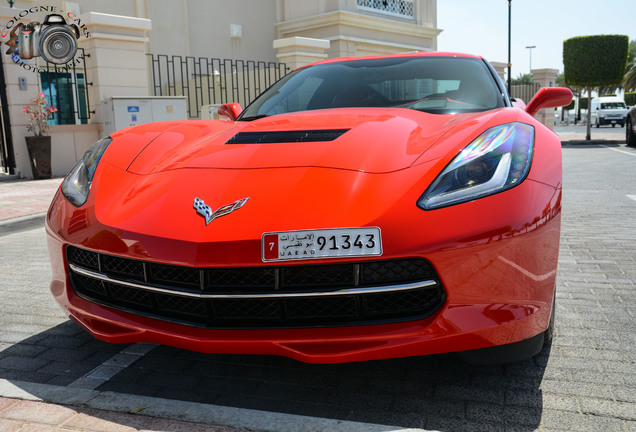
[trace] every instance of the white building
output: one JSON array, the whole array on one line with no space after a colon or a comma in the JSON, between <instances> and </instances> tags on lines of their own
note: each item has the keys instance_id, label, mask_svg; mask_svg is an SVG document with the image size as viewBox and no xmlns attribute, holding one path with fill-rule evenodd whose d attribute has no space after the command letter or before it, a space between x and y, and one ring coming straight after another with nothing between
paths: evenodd
<instances>
[{"instance_id":1,"label":"white building","mask_svg":"<svg viewBox=\"0 0 636 432\"><path fill-rule=\"evenodd\" d=\"M46 13L55 12L75 21L82 30L78 43L80 50L72 68L51 68L40 57L15 64L2 45L2 74L6 88L0 85L2 109L2 169L25 178L31 178L30 163L24 137L28 135L22 109L41 90L60 111L49 133L52 138L52 169L54 177L64 175L87 148L104 134L103 101L114 96L146 97L156 94L181 94L189 97L190 118L198 117L202 105L222 102L217 97L233 97L244 104L272 80L271 71L277 69L283 73L290 68L325 58L431 50L436 50L437 24L436 0L119 0L115 1L79 0L73 2L50 0L17 0L13 9L0 6L0 25L4 42L8 41L10 31L18 22L43 21ZM243 85L241 68L249 62L248 68L256 68L256 81L264 81L250 86L249 91L232 93L228 88ZM228 84L236 77L237 83Z\"/></svg>"}]
</instances>

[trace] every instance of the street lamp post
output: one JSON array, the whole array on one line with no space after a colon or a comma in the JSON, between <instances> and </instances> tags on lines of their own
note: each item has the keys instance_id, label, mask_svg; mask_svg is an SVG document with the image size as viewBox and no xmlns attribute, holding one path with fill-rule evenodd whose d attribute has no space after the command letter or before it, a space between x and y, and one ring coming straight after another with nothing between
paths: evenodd
<instances>
[{"instance_id":1,"label":"street lamp post","mask_svg":"<svg viewBox=\"0 0 636 432\"><path fill-rule=\"evenodd\" d=\"M508 93L510 96L511 90L511 0L508 0L508 56L508 82L507 80Z\"/></svg>"},{"instance_id":2,"label":"street lamp post","mask_svg":"<svg viewBox=\"0 0 636 432\"><path fill-rule=\"evenodd\" d=\"M524 48L529 49L529 61L530 75L532 75L532 49L536 48L536 46L527 46Z\"/></svg>"}]
</instances>

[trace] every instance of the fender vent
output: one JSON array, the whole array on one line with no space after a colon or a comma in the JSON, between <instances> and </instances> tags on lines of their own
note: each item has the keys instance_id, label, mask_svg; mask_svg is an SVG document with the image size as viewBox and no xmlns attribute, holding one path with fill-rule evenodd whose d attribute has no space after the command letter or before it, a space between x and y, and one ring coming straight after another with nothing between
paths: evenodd
<instances>
[{"instance_id":1,"label":"fender vent","mask_svg":"<svg viewBox=\"0 0 636 432\"><path fill-rule=\"evenodd\" d=\"M252 132L241 132L235 135L226 142L226 144L257 144L280 143L307 142L322 142L333 141L350 129L329 129L327 130L311 130L289 131L274 131Z\"/></svg>"}]
</instances>

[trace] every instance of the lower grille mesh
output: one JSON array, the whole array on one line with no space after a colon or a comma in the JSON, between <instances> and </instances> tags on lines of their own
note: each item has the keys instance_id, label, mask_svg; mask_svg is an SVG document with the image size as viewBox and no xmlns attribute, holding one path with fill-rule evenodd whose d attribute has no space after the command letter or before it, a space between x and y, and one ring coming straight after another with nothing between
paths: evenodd
<instances>
[{"instance_id":1,"label":"lower grille mesh","mask_svg":"<svg viewBox=\"0 0 636 432\"><path fill-rule=\"evenodd\" d=\"M73 288L78 295L91 301L141 315L203 327L216 328L261 328L357 325L421 319L434 313L444 303L445 293L429 261L419 258L362 261L351 263L249 267L245 268L197 268L168 265L107 255L68 246L67 257ZM344 290L355 290L378 287L380 292L346 292L336 295L323 295ZM382 290L382 287L392 287L413 284L404 290Z\"/></svg>"}]
</instances>

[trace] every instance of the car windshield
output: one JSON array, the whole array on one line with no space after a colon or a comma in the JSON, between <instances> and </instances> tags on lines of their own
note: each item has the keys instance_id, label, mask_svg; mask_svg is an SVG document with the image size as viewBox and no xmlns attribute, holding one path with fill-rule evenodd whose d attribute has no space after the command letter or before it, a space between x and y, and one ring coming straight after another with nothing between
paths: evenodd
<instances>
[{"instance_id":1,"label":"car windshield","mask_svg":"<svg viewBox=\"0 0 636 432\"><path fill-rule=\"evenodd\" d=\"M268 89L246 108L238 120L251 120L268 116L298 111L350 107L401 107L438 114L484 111L504 106L503 98L492 75L483 60L474 58L450 57L397 57L346 61L320 64L296 70L287 75Z\"/></svg>"},{"instance_id":2,"label":"car windshield","mask_svg":"<svg viewBox=\"0 0 636 432\"><path fill-rule=\"evenodd\" d=\"M626 107L625 103L621 102L610 102L608 103L601 103L601 109L626 109Z\"/></svg>"}]
</instances>

